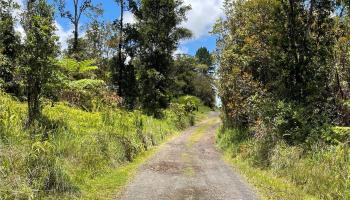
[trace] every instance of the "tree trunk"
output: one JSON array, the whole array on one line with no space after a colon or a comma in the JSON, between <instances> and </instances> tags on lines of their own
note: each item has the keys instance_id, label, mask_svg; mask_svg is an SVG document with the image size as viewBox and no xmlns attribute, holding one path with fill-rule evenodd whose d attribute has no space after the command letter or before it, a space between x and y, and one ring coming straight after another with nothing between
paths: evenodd
<instances>
[{"instance_id":1,"label":"tree trunk","mask_svg":"<svg viewBox=\"0 0 350 200\"><path fill-rule=\"evenodd\" d=\"M120 3L120 27L119 40L118 57L119 72L118 85L118 95L120 96L124 96L124 91L123 84L122 79L123 81L124 67L124 63L122 59L123 38L123 26L124 4L124 0L121 0Z\"/></svg>"},{"instance_id":2,"label":"tree trunk","mask_svg":"<svg viewBox=\"0 0 350 200\"><path fill-rule=\"evenodd\" d=\"M38 119L41 115L40 100L40 92L41 88L40 81L38 76L31 73L28 76L28 89L27 93L28 111L28 125L32 125L34 121Z\"/></svg>"},{"instance_id":3,"label":"tree trunk","mask_svg":"<svg viewBox=\"0 0 350 200\"><path fill-rule=\"evenodd\" d=\"M300 60L300 56L298 51L297 38L297 29L296 31L297 25L296 18L297 10L296 12L297 7L295 1L296 0L289 0L289 21L289 31L290 45L292 53L292 55L294 58L293 66L292 67L290 76L292 84L291 90L294 100L300 101L303 94L302 88L299 86L302 84L301 71L300 66L302 63Z\"/></svg>"},{"instance_id":4,"label":"tree trunk","mask_svg":"<svg viewBox=\"0 0 350 200\"><path fill-rule=\"evenodd\" d=\"M338 71L338 69L336 69L336 77L337 89L341 96L341 99L344 99L344 93L342 89L340 78Z\"/></svg>"},{"instance_id":5,"label":"tree trunk","mask_svg":"<svg viewBox=\"0 0 350 200\"><path fill-rule=\"evenodd\" d=\"M79 31L79 27L78 10L78 1L75 0L74 3L74 31L73 52L76 53L77 53L78 49L78 43Z\"/></svg>"}]
</instances>

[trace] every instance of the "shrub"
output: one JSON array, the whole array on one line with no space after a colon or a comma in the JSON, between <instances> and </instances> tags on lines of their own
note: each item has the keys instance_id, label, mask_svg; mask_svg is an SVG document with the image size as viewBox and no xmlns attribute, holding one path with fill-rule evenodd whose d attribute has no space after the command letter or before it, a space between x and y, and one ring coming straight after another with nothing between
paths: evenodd
<instances>
[{"instance_id":1,"label":"shrub","mask_svg":"<svg viewBox=\"0 0 350 200\"><path fill-rule=\"evenodd\" d=\"M188 112L191 112L198 111L199 107L202 104L200 99L198 97L190 96L183 96L178 99L177 100L176 102L180 104L185 106L185 110Z\"/></svg>"},{"instance_id":2,"label":"shrub","mask_svg":"<svg viewBox=\"0 0 350 200\"><path fill-rule=\"evenodd\" d=\"M165 115L167 119L174 123L177 128L179 129L183 129L183 128L188 126L188 114L189 114L186 110L186 106L181 104L175 103L171 103L168 112L167 110Z\"/></svg>"}]
</instances>

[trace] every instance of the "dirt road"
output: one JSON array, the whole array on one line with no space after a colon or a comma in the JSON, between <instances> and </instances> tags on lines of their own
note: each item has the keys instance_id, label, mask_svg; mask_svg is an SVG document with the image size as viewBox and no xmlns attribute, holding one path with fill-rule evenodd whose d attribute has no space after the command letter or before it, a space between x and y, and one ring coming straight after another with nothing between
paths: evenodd
<instances>
[{"instance_id":1,"label":"dirt road","mask_svg":"<svg viewBox=\"0 0 350 200\"><path fill-rule=\"evenodd\" d=\"M121 194L119 199L126 200L237 200L249 200L258 199L250 187L233 171L231 167L226 165L222 159L220 154L215 147L215 133L220 124L220 120L217 113L212 112L209 116L209 118L196 126L188 129L180 136L164 145L158 153L150 160L140 168L138 173L135 178L125 189Z\"/></svg>"}]
</instances>

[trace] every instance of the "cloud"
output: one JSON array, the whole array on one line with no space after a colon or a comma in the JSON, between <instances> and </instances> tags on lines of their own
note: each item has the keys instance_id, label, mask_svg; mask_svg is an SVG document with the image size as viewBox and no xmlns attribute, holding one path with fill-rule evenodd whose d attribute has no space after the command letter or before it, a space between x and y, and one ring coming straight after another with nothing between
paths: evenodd
<instances>
[{"instance_id":1,"label":"cloud","mask_svg":"<svg viewBox=\"0 0 350 200\"><path fill-rule=\"evenodd\" d=\"M57 32L55 32L58 37L59 35L59 42L61 46L62 51L63 49L67 49L68 45L67 41L71 36L72 38L73 28L68 29L70 30L65 31L63 27L56 21L55 20L56 31Z\"/></svg>"},{"instance_id":2,"label":"cloud","mask_svg":"<svg viewBox=\"0 0 350 200\"><path fill-rule=\"evenodd\" d=\"M187 21L182 24L183 27L187 28L193 32L193 39L198 39L208 35L217 19L224 15L223 8L223 4L224 0L184 0L184 5L191 5L192 9L187 13ZM125 23L129 23L133 24L137 21L131 12L125 12L124 19Z\"/></svg>"},{"instance_id":3,"label":"cloud","mask_svg":"<svg viewBox=\"0 0 350 200\"><path fill-rule=\"evenodd\" d=\"M211 31L212 27L216 21L219 17L223 16L223 1L225 0L184 0L184 4L187 5L191 5L192 9L187 14L187 21L183 23L183 27L187 28L193 32L193 39L198 39L205 36L209 35L209 31Z\"/></svg>"},{"instance_id":4,"label":"cloud","mask_svg":"<svg viewBox=\"0 0 350 200\"><path fill-rule=\"evenodd\" d=\"M24 40L26 35L25 31L23 27L20 23L16 23L15 28L14 26L15 32L17 32L21 38L22 42Z\"/></svg>"},{"instance_id":5,"label":"cloud","mask_svg":"<svg viewBox=\"0 0 350 200\"><path fill-rule=\"evenodd\" d=\"M12 14L12 15L16 20L14 27L15 31L20 35L21 39L21 40L25 40L24 39L26 35L24 29L20 23L20 17L23 11L24 5L23 0L14 0L14 2L18 4L20 8L18 10L16 9Z\"/></svg>"},{"instance_id":6,"label":"cloud","mask_svg":"<svg viewBox=\"0 0 350 200\"><path fill-rule=\"evenodd\" d=\"M133 24L137 21L136 20L134 16L131 12L125 12L124 17L124 22L127 23Z\"/></svg>"},{"instance_id":7,"label":"cloud","mask_svg":"<svg viewBox=\"0 0 350 200\"><path fill-rule=\"evenodd\" d=\"M181 54L188 54L189 53L189 49L187 47L181 46L172 54L176 55Z\"/></svg>"}]
</instances>

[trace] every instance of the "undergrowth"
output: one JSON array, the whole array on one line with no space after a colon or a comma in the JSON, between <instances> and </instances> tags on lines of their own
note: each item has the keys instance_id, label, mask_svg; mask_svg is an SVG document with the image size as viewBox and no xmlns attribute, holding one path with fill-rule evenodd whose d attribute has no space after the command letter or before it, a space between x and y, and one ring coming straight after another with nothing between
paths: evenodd
<instances>
[{"instance_id":1,"label":"undergrowth","mask_svg":"<svg viewBox=\"0 0 350 200\"><path fill-rule=\"evenodd\" d=\"M234 129L221 129L218 134L218 144L226 153L226 159L242 172L252 184L256 186L261 194L266 199L350 199L350 171L349 148L346 143L332 144L315 143L310 149L300 146L295 146L289 145L282 141L275 143L267 143L261 140L245 136L245 131Z\"/></svg>"},{"instance_id":2,"label":"undergrowth","mask_svg":"<svg viewBox=\"0 0 350 200\"><path fill-rule=\"evenodd\" d=\"M43 110L44 116L31 128L26 127L27 113L26 105L15 100L4 94L0 93L0 200L17 199L62 199L83 198L86 192L87 185L93 181L97 182L108 174L117 176L125 163L133 162L137 156L162 142L166 137L191 125L198 117L202 118L208 110L201 105L198 112L186 112L185 106L175 104L165 111L163 119L157 119L144 115L139 111L129 112L118 109L107 108L99 112L88 112L60 103L54 106L45 105Z\"/></svg>"}]
</instances>

